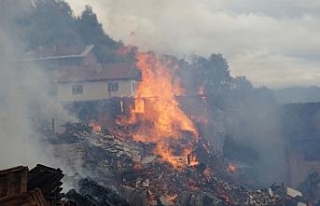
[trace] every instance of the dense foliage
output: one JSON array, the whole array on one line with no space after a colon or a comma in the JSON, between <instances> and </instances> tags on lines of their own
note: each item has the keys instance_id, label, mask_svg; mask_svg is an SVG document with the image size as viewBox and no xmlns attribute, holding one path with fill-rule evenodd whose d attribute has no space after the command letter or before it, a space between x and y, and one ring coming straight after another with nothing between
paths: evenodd
<instances>
[{"instance_id":1,"label":"dense foliage","mask_svg":"<svg viewBox=\"0 0 320 206\"><path fill-rule=\"evenodd\" d=\"M87 6L86 8L79 17L74 16L70 7L64 0L35 0L33 7L31 4L28 10L23 16L18 19L18 22L22 29L24 41L27 42L27 49L30 50L41 47L60 46L95 45L96 54L101 62L111 62L123 60L123 57L119 57L116 52L123 44L112 39L105 33L103 29L91 7Z\"/></svg>"}]
</instances>

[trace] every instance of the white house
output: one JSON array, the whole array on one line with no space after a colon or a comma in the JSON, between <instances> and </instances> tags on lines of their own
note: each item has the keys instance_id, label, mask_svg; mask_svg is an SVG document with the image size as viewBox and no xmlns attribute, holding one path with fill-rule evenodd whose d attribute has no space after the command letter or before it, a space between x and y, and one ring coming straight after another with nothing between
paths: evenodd
<instances>
[{"instance_id":1,"label":"white house","mask_svg":"<svg viewBox=\"0 0 320 206\"><path fill-rule=\"evenodd\" d=\"M26 67L26 65L37 65L37 68L41 68L47 76L49 80L49 92L62 102L70 102L89 101L110 99L116 97L134 97L141 75L140 70L137 69L134 62L125 62L105 64L101 64L95 54L94 49L94 45L86 45L88 46L68 47L59 47L55 46L51 48L39 49L36 51L32 51L21 60L22 67Z\"/></svg>"},{"instance_id":2,"label":"white house","mask_svg":"<svg viewBox=\"0 0 320 206\"><path fill-rule=\"evenodd\" d=\"M75 68L67 68L60 71L60 75L57 82L57 97L61 102L80 101L87 101L108 99L116 97L122 98L123 97L134 97L138 84L138 82L141 76L140 71L135 67L135 63L131 62L120 63L104 64L100 65L96 68L92 68L91 66L86 66Z\"/></svg>"}]
</instances>

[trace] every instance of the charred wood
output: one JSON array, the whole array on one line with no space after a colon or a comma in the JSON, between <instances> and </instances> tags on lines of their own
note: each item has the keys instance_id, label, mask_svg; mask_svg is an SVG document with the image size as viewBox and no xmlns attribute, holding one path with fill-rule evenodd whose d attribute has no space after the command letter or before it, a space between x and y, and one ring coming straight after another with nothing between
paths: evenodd
<instances>
[{"instance_id":1,"label":"charred wood","mask_svg":"<svg viewBox=\"0 0 320 206\"><path fill-rule=\"evenodd\" d=\"M94 197L94 198L98 203L98 205L105 205L109 206L106 202L113 203L110 206L114 205L119 206L130 206L130 204L119 194L113 190L109 188L104 187L96 183L95 181L87 179L83 179L79 181L79 193L83 195L88 195Z\"/></svg>"}]
</instances>

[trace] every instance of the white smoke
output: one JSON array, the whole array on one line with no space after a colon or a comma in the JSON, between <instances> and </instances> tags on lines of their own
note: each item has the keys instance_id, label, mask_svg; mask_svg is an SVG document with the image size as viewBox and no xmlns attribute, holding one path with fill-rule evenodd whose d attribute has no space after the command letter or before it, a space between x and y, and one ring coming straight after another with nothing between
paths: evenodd
<instances>
[{"instance_id":1,"label":"white smoke","mask_svg":"<svg viewBox=\"0 0 320 206\"><path fill-rule=\"evenodd\" d=\"M145 50L161 51L167 53L181 53L194 51L198 54L207 56L211 53L223 53L228 60L232 75L245 75L257 85L265 85L272 88L294 85L319 85L320 79L318 72L320 47L317 43L317 37L320 31L317 26L320 22L319 13L319 2L315 0L305 1L273 0L267 1L245 0L232 1L228 0L205 0L201 1L195 0L147 0L124 0L120 1L114 0L67 0L75 11L76 14L80 14L86 4L92 6L107 33L117 40L121 40L126 43L136 45Z\"/></svg>"},{"instance_id":2,"label":"white smoke","mask_svg":"<svg viewBox=\"0 0 320 206\"><path fill-rule=\"evenodd\" d=\"M0 11L1 15L0 22L0 73L0 141L0 169L21 165L26 165L32 167L36 164L40 163L48 165L55 164L47 150L40 140L41 136L34 128L33 122L37 114L47 114L47 118L59 116L61 118L69 118L63 111L61 106L54 101L51 97L47 95L44 84L47 80L39 68L35 66L25 66L23 63L19 62L22 58L24 50L24 43L17 34L19 34L19 28L15 28L15 20L17 16L28 9L30 5L26 3L28 1L14 1L4 0L0 2Z\"/></svg>"}]
</instances>

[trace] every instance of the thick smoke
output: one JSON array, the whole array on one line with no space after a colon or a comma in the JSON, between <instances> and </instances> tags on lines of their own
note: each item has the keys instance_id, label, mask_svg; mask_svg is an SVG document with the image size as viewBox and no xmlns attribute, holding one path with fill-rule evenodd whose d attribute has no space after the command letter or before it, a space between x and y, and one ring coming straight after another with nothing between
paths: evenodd
<instances>
[{"instance_id":1,"label":"thick smoke","mask_svg":"<svg viewBox=\"0 0 320 206\"><path fill-rule=\"evenodd\" d=\"M15 30L12 26L13 20L18 13L14 13L13 6L9 1L1 1L0 11L2 15L0 22L1 29L0 34L0 68L1 72L0 81L1 88L0 93L0 123L0 135L1 139L0 150L0 167L2 168L21 164L32 165L38 160L36 150L33 146L35 143L35 139L29 137L33 136L33 135L28 119L26 103L25 99L26 95L25 89L21 87L21 80L16 78L16 71L14 62L19 56L16 38L12 38Z\"/></svg>"},{"instance_id":2,"label":"thick smoke","mask_svg":"<svg viewBox=\"0 0 320 206\"><path fill-rule=\"evenodd\" d=\"M285 141L282 131L282 127L280 106L276 102L270 91L266 89L252 89L249 98L247 95L247 102L240 104L236 104L234 108L226 112L227 119L226 128L227 134L232 136L236 143L236 144L241 145L233 155L237 155L236 159L239 159L244 162L253 167L248 168L248 177L253 174L258 180L256 182L262 186L269 186L275 182L279 183L288 181ZM238 95L246 96L246 94L242 90ZM227 152L231 153L230 148ZM234 99L229 101L234 101Z\"/></svg>"},{"instance_id":3,"label":"thick smoke","mask_svg":"<svg viewBox=\"0 0 320 206\"><path fill-rule=\"evenodd\" d=\"M195 51L201 54L216 53L222 52L227 56L231 66L231 72L249 76L253 80L274 86L296 83L316 82L319 76L314 75L318 61L307 62L304 58L300 58L297 51L287 52L285 48L293 48L298 39L305 39L305 45L297 45L298 50L304 47L304 55L308 55L312 50L310 46L315 44L309 36L308 27L303 27L302 33L296 33L296 25L307 23L312 29L315 22L319 21L307 16L294 19L276 19L267 14L245 14L234 12L223 11L223 3L217 3L217 8L213 9L191 1L172 1L168 2L154 1L137 1L134 6L132 1L84 1L68 0L81 11L84 7L84 2L91 4L110 35L115 38L132 44L136 44L144 49L153 49L171 53ZM45 94L43 88L47 80L42 73L41 68L17 68L16 63L22 53L24 46L19 37L14 35L19 33L11 20L30 6L18 1L2 0L0 4L0 10L2 17L0 21L0 68L1 72L0 81L0 136L1 140L0 149L0 168L22 164L32 165L39 163L53 164L53 160L43 156L44 151L43 147L39 142L39 135L34 131L31 119L40 116L49 119L58 117L64 119L69 118L50 97ZM225 100L225 105L233 105L227 109L222 109L211 104L213 125L206 134L212 138L218 138L214 143L221 142L230 134L238 143L257 151L250 156L256 155L259 163L255 165L258 176L267 183L283 181L286 173L285 152L278 107L266 93L259 90L250 89L249 95L243 91L238 91L238 96L247 96L245 100L238 100L234 97ZM310 75L305 74L305 66L310 71ZM248 152L243 148L240 153ZM244 10L237 7L232 10ZM222 147L217 144L211 147ZM287 33L292 34L289 39ZM284 68L294 68L289 70Z\"/></svg>"},{"instance_id":4,"label":"thick smoke","mask_svg":"<svg viewBox=\"0 0 320 206\"><path fill-rule=\"evenodd\" d=\"M0 22L0 73L0 137L1 141L0 148L0 169L6 168L19 165L27 165L31 167L39 163L50 165L55 163L50 157L45 146L40 141L41 135L35 131L34 124L40 115L47 114L47 117L57 117L61 109L45 92L44 82L46 82L45 76L41 74L41 69L34 66L24 66L24 63L19 62L22 58L24 51L24 43L21 39L19 29L16 25L16 21L23 12L27 12L31 5L27 1L18 1L4 0L0 2L0 11L1 15Z\"/></svg>"},{"instance_id":5,"label":"thick smoke","mask_svg":"<svg viewBox=\"0 0 320 206\"><path fill-rule=\"evenodd\" d=\"M245 75L257 85L262 84L272 88L294 85L317 85L320 78L318 71L319 59L319 45L315 42L319 33L318 25L320 21L318 13L320 3L316 0L304 1L273 0L269 1L243 0L234 1L218 0L205 0L201 1L193 0L165 0L161 1L155 0L134 0L124 0L120 1L114 0L67 0L78 14L83 10L85 4L91 5L106 31L111 37L126 43L137 45L142 49L162 51L166 53L188 53L192 51L202 55L208 55L212 53L223 53L228 59L234 75Z\"/></svg>"},{"instance_id":6,"label":"thick smoke","mask_svg":"<svg viewBox=\"0 0 320 206\"><path fill-rule=\"evenodd\" d=\"M288 56L284 48L293 44L297 37L288 38L283 29L290 31L296 28L295 25L305 21L301 19L277 19L267 12L263 15L255 13L249 14L236 13L237 8L227 9L234 6L217 1L214 6L212 2L200 3L196 1L172 1L168 2L152 1L137 1L133 6L132 1L69 1L75 10L83 10L85 2L93 7L107 32L114 38L123 40L127 43L137 44L140 48L172 53L196 51L197 54L224 53L231 65L231 72L243 75L247 75L256 82L266 84L274 87L292 83L314 82L316 78L304 75L302 79L300 65L306 65L312 74L315 70L313 64L297 57ZM221 149L222 141L231 135L237 144L245 145L238 150L238 155L244 156L248 159L255 159L251 171L265 185L271 184L275 181L279 182L286 181L286 169L285 144L281 132L281 125L278 107L275 103L272 95L262 89L256 89L250 88L249 91L238 90L229 98L224 99L224 110L215 105L210 105L212 125L203 132L212 143L213 148ZM254 152L248 154L247 147ZM274 38L274 33L280 34ZM288 72L295 73L287 76ZM290 71L283 68L291 68ZM187 88L196 86L192 85Z\"/></svg>"}]
</instances>

